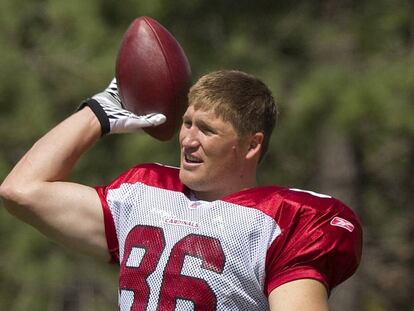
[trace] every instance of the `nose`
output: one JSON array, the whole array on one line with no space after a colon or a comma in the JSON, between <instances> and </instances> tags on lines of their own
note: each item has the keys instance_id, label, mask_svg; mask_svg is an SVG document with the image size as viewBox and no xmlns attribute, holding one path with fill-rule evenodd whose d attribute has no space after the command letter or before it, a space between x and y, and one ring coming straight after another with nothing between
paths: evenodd
<instances>
[{"instance_id":1,"label":"nose","mask_svg":"<svg viewBox=\"0 0 414 311\"><path fill-rule=\"evenodd\" d=\"M185 148L196 148L199 146L199 142L197 133L197 129L193 126L189 128L184 128L184 126L181 130L180 137L181 135L181 145Z\"/></svg>"}]
</instances>

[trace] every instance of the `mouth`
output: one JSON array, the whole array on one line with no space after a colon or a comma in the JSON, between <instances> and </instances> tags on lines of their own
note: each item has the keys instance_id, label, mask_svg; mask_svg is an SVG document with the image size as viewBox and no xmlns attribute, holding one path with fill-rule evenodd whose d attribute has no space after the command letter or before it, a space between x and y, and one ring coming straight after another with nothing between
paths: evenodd
<instances>
[{"instance_id":1,"label":"mouth","mask_svg":"<svg viewBox=\"0 0 414 311\"><path fill-rule=\"evenodd\" d=\"M189 154L184 154L184 159L187 164L200 164L204 162L199 158L193 155Z\"/></svg>"}]
</instances>

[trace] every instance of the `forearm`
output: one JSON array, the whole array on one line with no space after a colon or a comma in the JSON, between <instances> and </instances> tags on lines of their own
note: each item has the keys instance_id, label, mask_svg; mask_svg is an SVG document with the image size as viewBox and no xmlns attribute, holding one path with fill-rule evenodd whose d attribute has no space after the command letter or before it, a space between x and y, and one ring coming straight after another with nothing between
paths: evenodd
<instances>
[{"instance_id":1,"label":"forearm","mask_svg":"<svg viewBox=\"0 0 414 311\"><path fill-rule=\"evenodd\" d=\"M101 132L101 127L95 116L90 109L86 107L62 122L37 142L27 154L22 162L22 168L29 164L31 175L35 180L44 181L55 181L64 179L73 167L82 154L83 154L100 138Z\"/></svg>"},{"instance_id":2,"label":"forearm","mask_svg":"<svg viewBox=\"0 0 414 311\"><path fill-rule=\"evenodd\" d=\"M12 214L23 221L32 225L49 237L67 246L106 260L108 255L105 237L103 219L99 200L93 188L68 182L61 182L67 175L81 155L97 141L101 134L101 127L95 116L89 108L84 108L59 124L40 139L34 145L18 163L6 178L0 187L0 194L4 199L4 206Z\"/></svg>"}]
</instances>

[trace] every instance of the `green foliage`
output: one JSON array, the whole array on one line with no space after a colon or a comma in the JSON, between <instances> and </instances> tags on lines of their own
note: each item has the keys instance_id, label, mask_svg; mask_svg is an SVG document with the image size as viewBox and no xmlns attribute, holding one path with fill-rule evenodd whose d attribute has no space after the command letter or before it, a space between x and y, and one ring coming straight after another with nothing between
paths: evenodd
<instances>
[{"instance_id":1,"label":"green foliage","mask_svg":"<svg viewBox=\"0 0 414 311\"><path fill-rule=\"evenodd\" d=\"M414 143L414 28L413 5L411 1L300 1L290 2L268 1L183 1L149 0L137 1L93 0L89 1L3 0L0 4L0 178L1 180L35 140L55 124L74 111L81 100L101 90L113 77L116 54L123 33L134 18L141 15L149 15L159 20L179 39L189 56L195 79L206 72L221 68L234 68L248 71L261 77L271 88L280 106L280 122L272 139L271 149L260 170L260 182L307 188L322 192L338 191L339 198L349 203L361 217L366 232L364 260L357 276L360 287L354 285L354 301L360 310L412 310L414 285L413 274L414 252L412 246L414 213L409 207L413 201ZM50 242L32 229L18 222L0 209L0 310L113 310L116 306L116 270L71 253ZM163 144L144 134L107 137L97 144L78 164L71 178L90 185L107 183L122 171L136 163L154 161L178 166L177 139ZM347 301L340 304L333 310L346 310Z\"/></svg>"}]
</instances>

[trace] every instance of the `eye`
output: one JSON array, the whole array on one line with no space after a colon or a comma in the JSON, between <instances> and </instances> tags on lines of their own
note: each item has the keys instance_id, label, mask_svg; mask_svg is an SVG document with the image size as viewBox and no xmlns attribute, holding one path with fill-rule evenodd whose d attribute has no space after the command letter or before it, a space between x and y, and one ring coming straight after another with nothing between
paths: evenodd
<instances>
[{"instance_id":1,"label":"eye","mask_svg":"<svg viewBox=\"0 0 414 311\"><path fill-rule=\"evenodd\" d=\"M200 127L200 130L206 135L212 135L217 133L210 127L206 125L204 125Z\"/></svg>"},{"instance_id":2,"label":"eye","mask_svg":"<svg viewBox=\"0 0 414 311\"><path fill-rule=\"evenodd\" d=\"M191 128L192 124L191 120L184 118L183 119L182 125L186 128Z\"/></svg>"}]
</instances>

